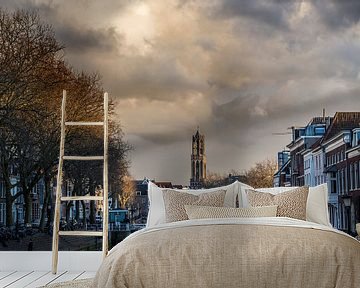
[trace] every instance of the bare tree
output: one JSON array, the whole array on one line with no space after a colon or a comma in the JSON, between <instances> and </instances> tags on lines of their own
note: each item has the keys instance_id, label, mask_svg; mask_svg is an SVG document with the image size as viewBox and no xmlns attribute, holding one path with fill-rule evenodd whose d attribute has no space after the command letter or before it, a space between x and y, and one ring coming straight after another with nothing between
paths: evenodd
<instances>
[{"instance_id":1,"label":"bare tree","mask_svg":"<svg viewBox=\"0 0 360 288\"><path fill-rule=\"evenodd\" d=\"M59 53L62 48L55 39L54 34L50 26L43 24L36 13L22 11L18 11L10 14L5 11L0 9L0 98L0 126L22 113L30 113L35 115L39 114L39 110L42 106L42 98L33 96L38 96L38 91L43 91L45 87L52 86L54 81L47 75L54 73L52 72L58 69L57 65L61 57Z\"/></svg>"},{"instance_id":2,"label":"bare tree","mask_svg":"<svg viewBox=\"0 0 360 288\"><path fill-rule=\"evenodd\" d=\"M30 218L31 205L28 193L38 181L38 174L41 170L36 158L38 154L37 147L34 143L35 138L30 128L39 123L40 117L44 117L44 103L50 88L57 84L59 77L48 77L59 73L63 63L60 56L61 47L57 42L50 27L42 23L36 13L20 11L10 14L0 9L0 127L5 135L2 139L1 171L6 189L7 225L12 225L12 203L21 193L25 196L26 208L26 222ZM15 167L21 177L19 183L8 185L13 178L11 172ZM15 186L20 186L19 193L12 195L10 191ZM10 151L16 153L6 153Z\"/></svg>"},{"instance_id":3,"label":"bare tree","mask_svg":"<svg viewBox=\"0 0 360 288\"><path fill-rule=\"evenodd\" d=\"M62 89L68 90L67 119L74 121L101 121L103 116L103 91L98 74L77 73L62 60L62 47L56 40L51 27L42 23L38 15L30 12L20 11L10 14L0 9L0 154L0 172L6 188L7 225L12 225L12 204L17 197L23 194L25 202L25 223L31 222L31 211L32 203L31 192L40 179L44 179L45 185L44 202L41 215L40 228L44 228L47 209L51 199L50 184L56 172L56 165L58 161L60 131L59 126ZM66 175L73 183L75 195L91 194L95 193L95 187L102 181L101 164L75 163L64 168L70 168ZM97 130L93 131L77 127L67 129L67 147L74 147L67 150L68 154L81 155L91 155L102 154L102 131ZM118 123L114 121L110 126L109 160L115 174L110 178L116 178L115 173L125 173L129 164L126 158L130 146L123 141L123 135ZM13 183L12 170L16 167L18 183ZM18 187L18 194L11 195L11 189ZM113 114L113 104L110 100L110 113Z\"/></svg>"},{"instance_id":4,"label":"bare tree","mask_svg":"<svg viewBox=\"0 0 360 288\"><path fill-rule=\"evenodd\" d=\"M245 172L246 181L246 185L247 184L255 188L268 187L273 187L273 177L277 169L277 164L275 160L271 159L267 159L265 160L257 163L251 168Z\"/></svg>"},{"instance_id":5,"label":"bare tree","mask_svg":"<svg viewBox=\"0 0 360 288\"><path fill-rule=\"evenodd\" d=\"M204 182L204 188L209 188L225 186L225 185L229 184L229 179L227 175L228 174L221 174L216 172L208 171L207 172L207 176Z\"/></svg>"},{"instance_id":6,"label":"bare tree","mask_svg":"<svg viewBox=\"0 0 360 288\"><path fill-rule=\"evenodd\" d=\"M124 209L133 203L135 197L136 189L135 185L134 180L130 175L124 175L121 180L122 184L121 188L121 192L118 196L120 207Z\"/></svg>"},{"instance_id":7,"label":"bare tree","mask_svg":"<svg viewBox=\"0 0 360 288\"><path fill-rule=\"evenodd\" d=\"M236 170L232 170L227 174L222 174L215 172L207 171L207 177L204 183L204 187L207 188L218 187L230 184L235 178L242 182L247 184L255 188L273 187L273 177L277 169L277 164L275 160L269 159L265 160L257 163L249 169L242 172Z\"/></svg>"}]
</instances>

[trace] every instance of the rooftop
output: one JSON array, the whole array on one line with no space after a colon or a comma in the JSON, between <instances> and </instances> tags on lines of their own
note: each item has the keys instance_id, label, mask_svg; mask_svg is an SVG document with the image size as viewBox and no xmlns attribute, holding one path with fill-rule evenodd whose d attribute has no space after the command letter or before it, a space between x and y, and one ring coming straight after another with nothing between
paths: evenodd
<instances>
[{"instance_id":1,"label":"rooftop","mask_svg":"<svg viewBox=\"0 0 360 288\"><path fill-rule=\"evenodd\" d=\"M343 130L350 130L359 127L360 121L360 112L336 112L336 113L333 120L331 124L327 130L321 142L323 143L324 142L330 139L334 136L336 135Z\"/></svg>"}]
</instances>

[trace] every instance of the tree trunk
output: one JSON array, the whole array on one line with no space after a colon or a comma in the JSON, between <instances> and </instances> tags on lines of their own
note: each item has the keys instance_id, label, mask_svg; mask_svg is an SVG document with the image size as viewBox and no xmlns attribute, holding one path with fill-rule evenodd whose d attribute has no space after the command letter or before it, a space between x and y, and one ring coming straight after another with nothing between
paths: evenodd
<instances>
[{"instance_id":1,"label":"tree trunk","mask_svg":"<svg viewBox=\"0 0 360 288\"><path fill-rule=\"evenodd\" d=\"M69 223L70 215L71 202L70 202L66 204L66 222Z\"/></svg>"},{"instance_id":2,"label":"tree trunk","mask_svg":"<svg viewBox=\"0 0 360 288\"><path fill-rule=\"evenodd\" d=\"M9 227L13 225L12 209L12 205L13 201L12 198L10 186L9 188L7 184L6 186L6 182L5 180L6 198L6 226Z\"/></svg>"},{"instance_id":3,"label":"tree trunk","mask_svg":"<svg viewBox=\"0 0 360 288\"><path fill-rule=\"evenodd\" d=\"M89 210L90 208L89 215L89 220L90 224L95 224L96 220L96 201L90 201ZM91 186L90 187L90 195L95 196L96 186L94 182L90 179Z\"/></svg>"},{"instance_id":4,"label":"tree trunk","mask_svg":"<svg viewBox=\"0 0 360 288\"><path fill-rule=\"evenodd\" d=\"M9 165L4 155L2 155L1 160L1 168L2 176L5 186L6 207L6 226L9 227L13 225L12 208L12 204L14 200L11 194L11 182L9 172Z\"/></svg>"},{"instance_id":5,"label":"tree trunk","mask_svg":"<svg viewBox=\"0 0 360 288\"><path fill-rule=\"evenodd\" d=\"M24 220L25 224L31 224L32 222L32 199L30 191L32 190L26 189L26 191L23 187L24 194L25 206L25 216Z\"/></svg>"},{"instance_id":6,"label":"tree trunk","mask_svg":"<svg viewBox=\"0 0 360 288\"><path fill-rule=\"evenodd\" d=\"M96 210L95 201L90 201L90 211L89 218L90 224L95 224L96 216Z\"/></svg>"},{"instance_id":7,"label":"tree trunk","mask_svg":"<svg viewBox=\"0 0 360 288\"><path fill-rule=\"evenodd\" d=\"M79 201L75 201L75 207L76 211L75 218L78 223L80 219L80 208Z\"/></svg>"},{"instance_id":8,"label":"tree trunk","mask_svg":"<svg viewBox=\"0 0 360 288\"><path fill-rule=\"evenodd\" d=\"M41 214L39 229L42 232L44 232L45 224L45 217L47 213L48 215L48 206L50 202L50 179L48 176L44 176L44 183L45 189L43 205L42 207ZM49 217L49 215L46 216Z\"/></svg>"},{"instance_id":9,"label":"tree trunk","mask_svg":"<svg viewBox=\"0 0 360 288\"><path fill-rule=\"evenodd\" d=\"M84 201L81 201L82 206L83 210L83 219L82 219L84 227L86 227L86 205Z\"/></svg>"},{"instance_id":10,"label":"tree trunk","mask_svg":"<svg viewBox=\"0 0 360 288\"><path fill-rule=\"evenodd\" d=\"M52 222L53 224L53 219L54 213L53 206L51 202L51 196L50 198L50 209L47 209L47 220L46 227L50 228L51 224Z\"/></svg>"}]
</instances>

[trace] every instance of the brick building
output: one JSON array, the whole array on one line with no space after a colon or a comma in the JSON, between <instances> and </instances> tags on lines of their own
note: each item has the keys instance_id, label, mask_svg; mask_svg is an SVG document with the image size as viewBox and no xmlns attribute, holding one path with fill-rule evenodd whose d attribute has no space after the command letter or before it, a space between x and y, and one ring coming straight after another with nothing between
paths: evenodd
<instances>
[{"instance_id":1,"label":"brick building","mask_svg":"<svg viewBox=\"0 0 360 288\"><path fill-rule=\"evenodd\" d=\"M332 117L316 117L311 120L307 126L298 128L293 128L293 138L291 143L287 146L290 151L290 162L291 186L315 186L326 182L328 186L328 202L330 221L334 227L348 232L355 233L355 224L360 222L360 112L338 112ZM278 176L276 173L274 179L274 183Z\"/></svg>"}]
</instances>

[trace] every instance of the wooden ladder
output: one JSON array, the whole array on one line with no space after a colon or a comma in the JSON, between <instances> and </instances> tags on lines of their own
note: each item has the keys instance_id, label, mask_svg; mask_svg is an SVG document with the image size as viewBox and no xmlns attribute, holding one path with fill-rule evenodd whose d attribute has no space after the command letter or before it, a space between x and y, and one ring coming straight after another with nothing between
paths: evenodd
<instances>
[{"instance_id":1,"label":"wooden ladder","mask_svg":"<svg viewBox=\"0 0 360 288\"><path fill-rule=\"evenodd\" d=\"M60 150L58 169L57 180L56 195L55 210L53 231L52 250L52 273L57 274L59 236L91 236L102 237L102 244L103 258L106 257L108 250L108 93L104 93L104 122L65 122L66 114L65 110L66 102L66 92L64 89L61 110L61 127ZM62 190L63 166L63 160L76 160L80 161L103 160L103 191L102 196L80 196L62 197ZM102 231L59 231L60 217L61 201L81 201L84 200L92 200L103 201L103 227ZM65 132L66 126L104 126L104 156L68 156L64 155L65 137Z\"/></svg>"}]
</instances>

